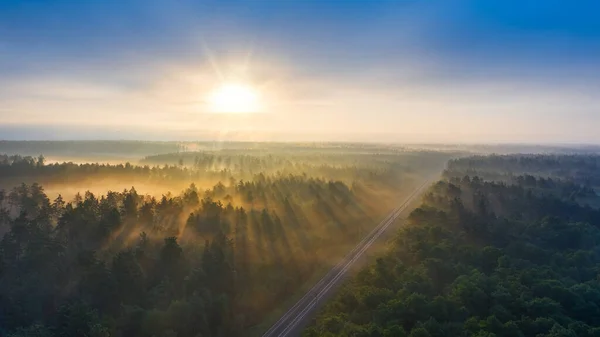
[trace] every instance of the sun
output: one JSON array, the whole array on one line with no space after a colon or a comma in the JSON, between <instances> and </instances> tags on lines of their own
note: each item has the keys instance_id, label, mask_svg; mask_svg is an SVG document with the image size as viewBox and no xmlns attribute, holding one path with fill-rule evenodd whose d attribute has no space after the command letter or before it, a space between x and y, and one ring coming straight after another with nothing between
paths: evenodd
<instances>
[{"instance_id":1,"label":"sun","mask_svg":"<svg viewBox=\"0 0 600 337\"><path fill-rule=\"evenodd\" d=\"M259 111L260 105L259 95L257 91L250 86L239 83L226 83L217 88L211 93L209 94L208 101L211 111L217 113L250 113Z\"/></svg>"}]
</instances>

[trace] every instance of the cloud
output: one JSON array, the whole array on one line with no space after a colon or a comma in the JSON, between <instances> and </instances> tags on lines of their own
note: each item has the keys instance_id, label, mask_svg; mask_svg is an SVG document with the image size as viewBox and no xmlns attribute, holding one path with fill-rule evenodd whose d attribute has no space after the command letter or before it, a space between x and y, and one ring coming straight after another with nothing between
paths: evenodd
<instances>
[{"instance_id":1,"label":"cloud","mask_svg":"<svg viewBox=\"0 0 600 337\"><path fill-rule=\"evenodd\" d=\"M472 140L555 140L600 141L592 125L600 124L599 100L595 92L600 80L597 21L571 4L568 11L582 16L581 22L564 19L559 5L533 6L531 2L515 7L492 1L485 4L473 2L445 3L392 1L362 6L357 2L341 8L328 2L292 2L239 6L208 2L192 2L175 5L160 1L138 14L133 6L121 9L108 4L80 4L58 1L60 21L48 18L43 4L26 11L14 7L0 15L0 50L5 58L0 59L0 125L47 125L59 129L66 126L108 130L126 128L133 134L147 137L208 135L277 134L346 139L449 141ZM244 81L259 89L265 98L265 113L237 117L206 114L205 94L224 81Z\"/></svg>"}]
</instances>

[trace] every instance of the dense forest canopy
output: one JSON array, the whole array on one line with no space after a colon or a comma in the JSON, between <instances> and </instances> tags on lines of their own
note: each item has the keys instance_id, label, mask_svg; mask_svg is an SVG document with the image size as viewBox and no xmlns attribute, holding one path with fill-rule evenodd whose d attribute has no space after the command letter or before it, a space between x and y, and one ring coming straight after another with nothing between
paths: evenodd
<instances>
[{"instance_id":1,"label":"dense forest canopy","mask_svg":"<svg viewBox=\"0 0 600 337\"><path fill-rule=\"evenodd\" d=\"M272 145L257 149L257 144L244 144L221 151L168 151L161 154L146 154L128 163L48 162L44 153L34 156L0 155L0 235L0 336L181 336L247 336L252 327L261 324L284 303L298 294L305 285L329 267L418 185L440 171L444 164L454 154L369 145L317 146L298 144L292 146ZM144 193L137 187L154 185L154 193ZM120 189L108 188L110 181L122 184ZM122 151L149 151L142 142L139 149ZM112 144L95 144L105 151ZM91 192L89 186L105 186ZM65 147L82 147L77 142Z\"/></svg>"},{"instance_id":2,"label":"dense forest canopy","mask_svg":"<svg viewBox=\"0 0 600 337\"><path fill-rule=\"evenodd\" d=\"M466 157L450 160L444 173L444 177L448 179L459 179L467 175L489 181L499 181L511 184L526 185L533 191L537 193L549 193L581 203L595 207L600 207L600 201L596 196L600 190L600 155L593 154L583 155L575 155L540 154L536 155L498 155Z\"/></svg>"},{"instance_id":3,"label":"dense forest canopy","mask_svg":"<svg viewBox=\"0 0 600 337\"><path fill-rule=\"evenodd\" d=\"M131 143L112 161L49 161L45 153L0 154L0 336L22 337L81 336L99 337L116 336L246 336L258 332L288 303L339 259L412 190L445 168L442 181L434 184L393 241L391 249L340 290L305 333L309 336L599 336L600 294L598 275L600 232L598 155L591 154L565 154L466 156L462 153L370 144L291 144L227 143L218 148L214 143ZM59 152L81 155L82 148L106 154L120 142L92 142L88 144L65 142ZM14 145L0 142L2 146L41 146L27 143Z\"/></svg>"},{"instance_id":4,"label":"dense forest canopy","mask_svg":"<svg viewBox=\"0 0 600 337\"><path fill-rule=\"evenodd\" d=\"M511 156L475 157L451 161L445 174L446 179L433 185L425 196L422 205L411 213L407 223L397 234L388 252L346 284L321 312L306 332L305 336L554 336L600 336L600 268L600 211L576 201L571 196L587 188L574 182L589 182L571 178L571 173L580 172L595 180L598 174L591 169L598 159L593 156L553 156ZM557 185L562 189L572 188L571 192L556 193ZM481 172L485 179L469 175ZM599 199L593 191L587 190L591 197ZM504 177L511 175L508 183Z\"/></svg>"},{"instance_id":5,"label":"dense forest canopy","mask_svg":"<svg viewBox=\"0 0 600 337\"><path fill-rule=\"evenodd\" d=\"M448 163L446 176L457 176L466 174L488 180L507 181L521 175L530 175L549 178L554 178L573 181L577 183L600 187L600 155L564 155L548 154L546 155L497 155L468 157L452 160Z\"/></svg>"},{"instance_id":6,"label":"dense forest canopy","mask_svg":"<svg viewBox=\"0 0 600 337\"><path fill-rule=\"evenodd\" d=\"M309 154L289 151L285 154L271 154L257 155L205 152L192 152L172 153L146 157L132 164L128 162L119 164L58 162L48 163L44 156L0 155L0 188L11 189L24 182L30 184L36 182L44 185L46 189L54 194L80 189L106 193L109 189L118 190L135 186L157 196L169 191L176 193L193 183L202 189L209 188L220 182L224 183L238 180L250 181L267 177L276 178L299 175L328 180L338 180L350 185L357 183L386 186L394 182L405 181L436 172L451 155L443 153L399 151L386 153L382 150L375 148L370 152L363 150L354 153L329 156L315 150Z\"/></svg>"},{"instance_id":7,"label":"dense forest canopy","mask_svg":"<svg viewBox=\"0 0 600 337\"><path fill-rule=\"evenodd\" d=\"M170 306L179 305L180 314L210 322L201 328L185 327L193 332L204 331L205 335L234 335L247 326L260 322L261 315L287 296L319 267L330 254L336 255L341 241L358 239L361 229L371 221L372 210L358 204L356 194L343 184L291 176L287 181L270 181L215 186L213 190L202 192L192 186L178 196L157 198L140 195L134 189L98 197L89 192L68 203L60 198L50 202L39 185L23 185L7 195L0 195L4 238L1 244L2 262L1 294L4 319L1 326L16 328L32 321L41 321L47 324L60 317L62 310L72 305L99 317L97 322L87 322L90 329L97 323L123 335L151 336L163 330L173 329L182 336L190 335L178 321L155 322L159 315L168 316ZM152 310L154 326L136 325L126 313L130 310ZM225 204L218 200L244 200L234 207L230 201ZM76 331L66 332L56 327L61 334L77 335ZM16 209L20 211L16 218L9 216ZM194 305L207 306L201 310ZM102 318L112 321L102 323Z\"/></svg>"}]
</instances>

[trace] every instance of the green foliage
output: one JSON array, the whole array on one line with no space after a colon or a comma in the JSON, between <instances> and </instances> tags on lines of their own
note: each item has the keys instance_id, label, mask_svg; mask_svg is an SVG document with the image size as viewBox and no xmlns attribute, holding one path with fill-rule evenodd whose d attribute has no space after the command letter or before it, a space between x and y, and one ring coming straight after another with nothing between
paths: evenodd
<instances>
[{"instance_id":1,"label":"green foliage","mask_svg":"<svg viewBox=\"0 0 600 337\"><path fill-rule=\"evenodd\" d=\"M480 179L503 182L529 188L532 193L541 194L550 194L565 199L595 206L600 206L600 201L594 189L600 188L600 174L598 170L600 166L600 156L596 154L579 155L538 154L540 155L497 155L468 157L452 160L448 164L444 176L452 181L454 179L461 179L466 175Z\"/></svg>"},{"instance_id":2,"label":"green foliage","mask_svg":"<svg viewBox=\"0 0 600 337\"><path fill-rule=\"evenodd\" d=\"M145 337L162 336L242 336L293 295L308 281L362 237L400 198L412 190L421 177L441 165L448 155L428 152L407 152L395 148L345 147L342 153L310 146L303 150L291 151L285 146L270 155L263 152L235 153L226 151L173 153L144 159L144 163L153 162L154 167L125 164L83 164L51 162L43 156L31 157L0 155L0 186L15 186L0 192L0 328L0 335L31 336ZM20 181L33 181L67 185L105 179L125 180L130 187L138 182L164 184L170 187L185 183L189 186L178 195L167 193L158 198L140 193L133 187L120 192L109 191L104 195L96 195L90 191L78 193L70 200L60 195L50 200L39 183L25 184ZM392 291L366 291L359 300L375 308L379 301L394 297ZM337 329L370 335L383 334L384 330L345 325ZM106 151L111 145L90 143L91 147ZM382 194L390 196L390 200L372 202ZM151 151L147 144L140 144L140 151ZM386 330L388 334L399 332L398 327ZM201 191L199 181L211 187ZM30 144L7 144L27 148Z\"/></svg>"},{"instance_id":3,"label":"green foliage","mask_svg":"<svg viewBox=\"0 0 600 337\"><path fill-rule=\"evenodd\" d=\"M412 212L405 227L400 230L389 252L362 271L339 291L306 332L306 336L348 336L340 327L353 326L355 330L375 328L385 333L396 328L397 335L420 336L592 336L598 333L600 297L600 254L600 211L573 202L556 193L539 193L539 186L533 187L529 178L515 177L513 183L487 182L476 177L450 177L450 181L442 181L432 186L421 207ZM470 167L487 167L486 160L477 158L464 162L460 160L451 163L450 169L462 169L463 165ZM521 165L544 165L521 158ZM576 158L566 157L566 161L578 162ZM500 159L488 159L496 163Z\"/></svg>"},{"instance_id":4,"label":"green foliage","mask_svg":"<svg viewBox=\"0 0 600 337\"><path fill-rule=\"evenodd\" d=\"M14 332L7 335L9 337L51 337L52 333L46 327L37 324L24 328L18 328Z\"/></svg>"}]
</instances>

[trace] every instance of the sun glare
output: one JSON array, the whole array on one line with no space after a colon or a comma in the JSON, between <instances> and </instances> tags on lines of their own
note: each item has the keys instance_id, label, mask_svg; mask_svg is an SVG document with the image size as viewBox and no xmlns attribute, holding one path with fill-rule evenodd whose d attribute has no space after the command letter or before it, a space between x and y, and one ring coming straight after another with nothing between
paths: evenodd
<instances>
[{"instance_id":1,"label":"sun glare","mask_svg":"<svg viewBox=\"0 0 600 337\"><path fill-rule=\"evenodd\" d=\"M256 112L260 109L259 95L252 87L237 83L229 83L221 86L212 92L209 96L208 101L212 112L221 113L249 113Z\"/></svg>"}]
</instances>

